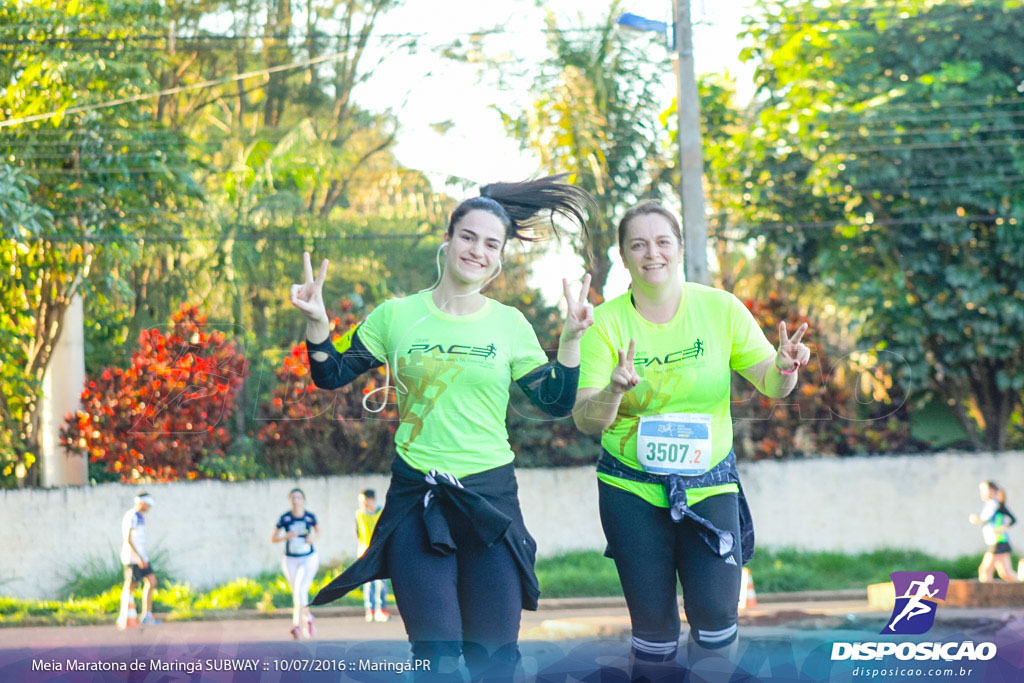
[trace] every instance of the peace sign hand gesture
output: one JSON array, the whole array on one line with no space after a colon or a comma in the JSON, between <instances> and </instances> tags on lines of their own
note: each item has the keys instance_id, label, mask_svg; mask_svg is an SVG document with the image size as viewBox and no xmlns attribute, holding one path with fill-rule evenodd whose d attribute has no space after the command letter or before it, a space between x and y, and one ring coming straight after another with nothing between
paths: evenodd
<instances>
[{"instance_id":1,"label":"peace sign hand gesture","mask_svg":"<svg viewBox=\"0 0 1024 683\"><path fill-rule=\"evenodd\" d=\"M304 252L303 257L305 280L304 284L293 284L290 289L290 295L291 303L302 312L310 322L327 322L328 318L323 298L323 287L329 262L324 258L314 279L309 252Z\"/></svg>"},{"instance_id":2,"label":"peace sign hand gesture","mask_svg":"<svg viewBox=\"0 0 1024 683\"><path fill-rule=\"evenodd\" d=\"M636 372L634 364L635 348L635 340L631 338L629 346L627 351L618 350L618 363L612 370L608 391L614 394L622 394L630 390L638 384L640 379Z\"/></svg>"},{"instance_id":3,"label":"peace sign hand gesture","mask_svg":"<svg viewBox=\"0 0 1024 683\"><path fill-rule=\"evenodd\" d=\"M801 340L808 328L807 323L802 323L792 337L788 337L786 324L783 320L779 326L779 336L780 342L775 361L776 368L783 374L788 375L794 373L802 366L807 364L810 359L810 350Z\"/></svg>"},{"instance_id":4,"label":"peace sign hand gesture","mask_svg":"<svg viewBox=\"0 0 1024 683\"><path fill-rule=\"evenodd\" d=\"M592 276L588 273L583 278L581 291L578 297L572 295L567 279L563 278L564 295L567 306L567 313L561 334L562 340L572 341L580 338L583 334L593 323L593 307L587 300Z\"/></svg>"}]
</instances>

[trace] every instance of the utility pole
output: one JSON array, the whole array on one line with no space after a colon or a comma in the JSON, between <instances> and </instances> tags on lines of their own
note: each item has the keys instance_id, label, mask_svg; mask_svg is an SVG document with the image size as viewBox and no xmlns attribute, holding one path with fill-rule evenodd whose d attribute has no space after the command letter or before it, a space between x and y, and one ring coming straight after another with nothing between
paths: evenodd
<instances>
[{"instance_id":1,"label":"utility pole","mask_svg":"<svg viewBox=\"0 0 1024 683\"><path fill-rule=\"evenodd\" d=\"M677 73L678 79L677 109L678 117L678 150L679 154L680 190L683 218L685 272L687 281L709 285L710 277L707 259L707 229L703 185L703 165L699 99L694 67L690 0L673 0L675 24L675 44L678 51Z\"/></svg>"}]
</instances>

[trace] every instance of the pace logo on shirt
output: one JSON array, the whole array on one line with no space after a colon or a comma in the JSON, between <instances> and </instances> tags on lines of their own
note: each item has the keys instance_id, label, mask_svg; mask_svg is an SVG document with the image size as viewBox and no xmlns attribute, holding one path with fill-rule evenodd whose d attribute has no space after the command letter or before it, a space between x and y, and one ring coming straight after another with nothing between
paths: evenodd
<instances>
[{"instance_id":1,"label":"pace logo on shirt","mask_svg":"<svg viewBox=\"0 0 1024 683\"><path fill-rule=\"evenodd\" d=\"M431 354L435 354L459 356L470 356L480 358L491 359L496 357L496 347L492 342L486 346L474 346L458 344L442 344L426 341L424 342L412 344L408 349L406 353L410 355L417 352Z\"/></svg>"},{"instance_id":2,"label":"pace logo on shirt","mask_svg":"<svg viewBox=\"0 0 1024 683\"><path fill-rule=\"evenodd\" d=\"M689 347L679 350L671 352L663 356L646 356L643 352L638 350L634 359L634 366L644 368L680 363L685 361L698 359L706 355L707 349L706 345L701 339L697 338Z\"/></svg>"}]
</instances>

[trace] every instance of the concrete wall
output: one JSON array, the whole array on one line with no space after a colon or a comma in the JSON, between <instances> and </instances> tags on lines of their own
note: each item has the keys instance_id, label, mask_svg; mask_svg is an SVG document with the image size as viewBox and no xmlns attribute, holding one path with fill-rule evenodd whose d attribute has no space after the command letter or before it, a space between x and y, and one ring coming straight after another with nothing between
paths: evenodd
<instances>
[{"instance_id":1,"label":"concrete wall","mask_svg":"<svg viewBox=\"0 0 1024 683\"><path fill-rule=\"evenodd\" d=\"M944 558L982 551L980 529L967 523L967 515L980 510L977 482L992 479L1008 489L1008 503L1024 518L1024 452L993 454L962 454L838 459L834 458L743 464L741 473L754 515L759 546L859 552L888 547L918 549ZM287 492L296 485L304 489L310 510L319 517L324 535L319 546L322 560L336 561L353 554L355 544L353 518L358 490L374 487L382 501L388 479L382 475L235 483L205 482L147 485L159 504L147 516L148 546L168 552L172 574L199 587L279 567L282 545L268 542L278 516L287 509ZM0 491L0 594L22 597L52 597L72 567L90 558L107 558L120 548L120 519L138 489L114 483L91 487ZM576 549L602 549L604 543L597 512L596 482L592 468L519 470L520 494L527 525L537 539L542 557ZM1024 549L1024 531L1016 534L1019 548Z\"/></svg>"}]
</instances>

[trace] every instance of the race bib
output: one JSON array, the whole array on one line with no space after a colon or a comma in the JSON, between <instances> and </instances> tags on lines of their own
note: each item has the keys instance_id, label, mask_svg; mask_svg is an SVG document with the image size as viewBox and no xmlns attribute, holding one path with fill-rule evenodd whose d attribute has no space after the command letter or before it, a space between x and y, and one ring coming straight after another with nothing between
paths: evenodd
<instances>
[{"instance_id":1,"label":"race bib","mask_svg":"<svg viewBox=\"0 0 1024 683\"><path fill-rule=\"evenodd\" d=\"M311 547L307 541L309 529L304 521L297 521L290 526L289 531L298 531L303 534L295 538L288 540L288 554L293 555L302 555L309 554Z\"/></svg>"},{"instance_id":2,"label":"race bib","mask_svg":"<svg viewBox=\"0 0 1024 683\"><path fill-rule=\"evenodd\" d=\"M710 414L669 413L660 415L641 417L637 434L637 458L643 470L656 474L676 474L686 476L696 476L709 470L712 451Z\"/></svg>"}]
</instances>

